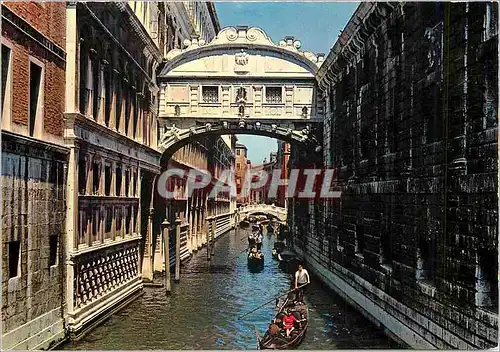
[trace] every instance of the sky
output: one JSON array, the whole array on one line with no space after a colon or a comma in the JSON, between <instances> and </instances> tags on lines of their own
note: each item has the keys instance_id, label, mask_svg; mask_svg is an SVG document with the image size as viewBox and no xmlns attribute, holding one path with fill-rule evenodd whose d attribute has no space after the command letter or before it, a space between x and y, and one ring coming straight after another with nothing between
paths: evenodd
<instances>
[{"instance_id":1,"label":"sky","mask_svg":"<svg viewBox=\"0 0 500 352\"><path fill-rule=\"evenodd\" d=\"M310 2L230 2L216 1L215 5L220 23L222 28L229 26L253 26L262 28L273 41L277 43L286 36L293 36L302 42L301 50L328 54L332 46L358 6L360 2L322 2L318 1ZM277 143L275 139L265 137L248 135L238 135L238 142L248 146L248 158L255 164L261 163L266 157L269 162L269 152L277 150Z\"/></svg>"}]
</instances>

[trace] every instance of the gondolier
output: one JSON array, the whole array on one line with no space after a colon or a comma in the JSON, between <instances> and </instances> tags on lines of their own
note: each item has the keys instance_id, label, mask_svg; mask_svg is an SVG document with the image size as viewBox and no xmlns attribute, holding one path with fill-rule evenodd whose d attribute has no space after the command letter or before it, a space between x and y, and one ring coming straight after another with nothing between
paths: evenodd
<instances>
[{"instance_id":1,"label":"gondolier","mask_svg":"<svg viewBox=\"0 0 500 352\"><path fill-rule=\"evenodd\" d=\"M308 284L310 283L310 278L309 274L306 269L304 269L302 264L299 264L298 269L295 274L295 281L296 297L296 301L298 301L303 303L303 299L307 285Z\"/></svg>"}]
</instances>

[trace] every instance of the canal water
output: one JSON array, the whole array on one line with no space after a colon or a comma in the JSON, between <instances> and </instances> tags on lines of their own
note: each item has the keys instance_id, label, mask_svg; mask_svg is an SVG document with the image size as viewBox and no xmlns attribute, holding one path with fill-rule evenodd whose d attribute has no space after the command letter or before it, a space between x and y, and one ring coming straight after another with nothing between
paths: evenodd
<instances>
[{"instance_id":1,"label":"canal water","mask_svg":"<svg viewBox=\"0 0 500 352\"><path fill-rule=\"evenodd\" d=\"M276 236L264 234L263 249L265 260L263 271L256 273L250 271L247 265L246 252L248 231L240 229L237 233L232 231L221 237L215 244L215 253L211 261L207 262L206 249L202 249L182 267L180 284L172 283L172 293L168 297L162 288L145 288L145 294L117 313L77 342L69 342L59 348L66 350L96 350L205 349L257 349L257 332L262 336L273 317L275 303L273 297L288 290L290 283L288 275L278 268L278 262L272 258L271 251ZM381 349L402 347L391 340L359 313L347 305L340 297L317 282L313 277L306 298L311 317L309 330L306 337L298 349ZM270 300L269 304L242 318L237 318Z\"/></svg>"}]
</instances>

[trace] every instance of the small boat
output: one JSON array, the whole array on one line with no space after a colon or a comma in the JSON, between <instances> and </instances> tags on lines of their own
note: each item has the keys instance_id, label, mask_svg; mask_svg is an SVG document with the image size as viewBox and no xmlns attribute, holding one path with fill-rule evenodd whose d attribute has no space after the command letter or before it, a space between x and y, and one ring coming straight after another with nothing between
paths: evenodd
<instances>
[{"instance_id":1,"label":"small boat","mask_svg":"<svg viewBox=\"0 0 500 352\"><path fill-rule=\"evenodd\" d=\"M278 254L279 254L284 250L286 246L285 242L281 241L276 241L272 250L272 257L278 259Z\"/></svg>"},{"instance_id":2,"label":"small boat","mask_svg":"<svg viewBox=\"0 0 500 352\"><path fill-rule=\"evenodd\" d=\"M250 226L250 222L248 220L244 220L240 222L240 227L245 228L251 227Z\"/></svg>"},{"instance_id":3,"label":"small boat","mask_svg":"<svg viewBox=\"0 0 500 352\"><path fill-rule=\"evenodd\" d=\"M255 246L256 242L256 237L254 233L253 233L248 236L248 240L249 248L251 248Z\"/></svg>"},{"instance_id":4,"label":"small boat","mask_svg":"<svg viewBox=\"0 0 500 352\"><path fill-rule=\"evenodd\" d=\"M284 249L282 252L277 255L279 262L279 267L283 270L288 273L294 273L297 269L300 262L300 259L296 253L288 249Z\"/></svg>"},{"instance_id":5,"label":"small boat","mask_svg":"<svg viewBox=\"0 0 500 352\"><path fill-rule=\"evenodd\" d=\"M275 222L270 222L272 221L268 222L267 227L267 234L271 234L275 232L275 226L276 228Z\"/></svg>"},{"instance_id":6,"label":"small boat","mask_svg":"<svg viewBox=\"0 0 500 352\"><path fill-rule=\"evenodd\" d=\"M287 350L297 348L303 340L306 334L308 326L308 306L304 303L296 303L294 300L294 293L290 293L285 300L280 306L273 322L268 329L262 339L259 338L259 348L262 349ZM271 325L275 324L274 322L281 322L287 309L290 309L292 313L298 321L294 324L294 328L288 337L283 330L277 331L274 335L271 332Z\"/></svg>"},{"instance_id":7,"label":"small boat","mask_svg":"<svg viewBox=\"0 0 500 352\"><path fill-rule=\"evenodd\" d=\"M264 265L264 254L261 252L256 250L255 246L249 253L248 256L248 265L250 269L262 270L262 269Z\"/></svg>"}]
</instances>

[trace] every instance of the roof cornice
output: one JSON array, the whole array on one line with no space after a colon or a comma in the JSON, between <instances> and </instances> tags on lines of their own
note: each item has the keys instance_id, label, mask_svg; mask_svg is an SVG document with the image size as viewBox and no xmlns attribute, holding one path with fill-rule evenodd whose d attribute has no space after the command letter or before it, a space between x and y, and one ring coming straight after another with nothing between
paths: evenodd
<instances>
[{"instance_id":1,"label":"roof cornice","mask_svg":"<svg viewBox=\"0 0 500 352\"><path fill-rule=\"evenodd\" d=\"M345 64L353 61L357 56L363 52L365 41L372 35L382 22L393 9L395 5L389 3L375 2L362 2L358 7L335 43L316 74L316 78L321 89L324 90L336 82L338 75Z\"/></svg>"}]
</instances>

